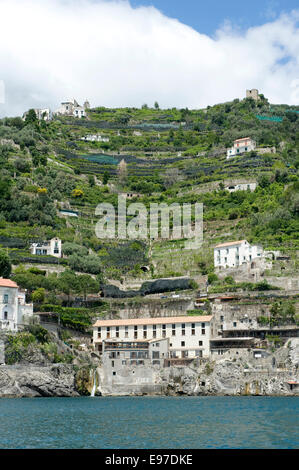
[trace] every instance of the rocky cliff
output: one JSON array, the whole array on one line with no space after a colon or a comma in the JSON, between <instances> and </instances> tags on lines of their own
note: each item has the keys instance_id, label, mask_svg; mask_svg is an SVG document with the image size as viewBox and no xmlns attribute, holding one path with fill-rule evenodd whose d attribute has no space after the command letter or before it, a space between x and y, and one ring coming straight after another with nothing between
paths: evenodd
<instances>
[{"instance_id":1,"label":"rocky cliff","mask_svg":"<svg viewBox=\"0 0 299 470\"><path fill-rule=\"evenodd\" d=\"M0 397L69 397L80 396L76 389L75 376L75 370L72 365L64 364L52 364L47 366L35 365L12 365L8 366L4 365L0 366Z\"/></svg>"}]
</instances>

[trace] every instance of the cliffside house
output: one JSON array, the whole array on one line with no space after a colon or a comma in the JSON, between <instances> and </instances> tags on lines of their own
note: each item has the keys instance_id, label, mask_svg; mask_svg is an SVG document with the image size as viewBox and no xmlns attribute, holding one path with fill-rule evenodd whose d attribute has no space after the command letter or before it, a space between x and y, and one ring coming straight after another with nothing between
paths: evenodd
<instances>
[{"instance_id":1,"label":"cliffside house","mask_svg":"<svg viewBox=\"0 0 299 470\"><path fill-rule=\"evenodd\" d=\"M229 159L241 154L254 150L256 147L256 142L249 137L245 137L247 138L243 138L235 140L234 143L233 147L227 149L227 159Z\"/></svg>"},{"instance_id":2,"label":"cliffside house","mask_svg":"<svg viewBox=\"0 0 299 470\"><path fill-rule=\"evenodd\" d=\"M90 106L88 101L85 101L84 105L80 106L78 102L74 99L68 101L62 102L60 107L56 112L55 114L69 116L73 116L78 118L82 118L86 116L86 109L89 109Z\"/></svg>"},{"instance_id":3,"label":"cliffside house","mask_svg":"<svg viewBox=\"0 0 299 470\"><path fill-rule=\"evenodd\" d=\"M25 300L25 291L20 291L18 285L13 281L9 279L0 278L0 329L5 330L16 331L25 324L29 322L30 317L33 317L33 304L27 304Z\"/></svg>"},{"instance_id":4,"label":"cliffside house","mask_svg":"<svg viewBox=\"0 0 299 470\"><path fill-rule=\"evenodd\" d=\"M258 245L251 245L245 240L236 241L223 243L216 245L214 249L214 264L215 268L237 267L241 265L252 261L257 258L261 258L263 255L263 248Z\"/></svg>"},{"instance_id":5,"label":"cliffside house","mask_svg":"<svg viewBox=\"0 0 299 470\"><path fill-rule=\"evenodd\" d=\"M56 237L54 238L53 238L49 241L45 241L38 243L32 243L30 247L31 254L38 255L48 255L60 258L62 255L62 243L60 239Z\"/></svg>"},{"instance_id":6,"label":"cliffside house","mask_svg":"<svg viewBox=\"0 0 299 470\"><path fill-rule=\"evenodd\" d=\"M98 320L93 326L93 344L96 351L101 353L111 347L112 342L116 351L128 351L133 354L126 359L135 360L135 353L139 351L141 342L143 344L143 350L147 352L147 356L154 360L158 361L184 359L193 359L197 357L209 357L210 351L209 343L212 332L212 316L187 316L171 317L143 318L119 320ZM154 355L155 344L167 338L169 343L163 343L163 356L159 345Z\"/></svg>"}]
</instances>

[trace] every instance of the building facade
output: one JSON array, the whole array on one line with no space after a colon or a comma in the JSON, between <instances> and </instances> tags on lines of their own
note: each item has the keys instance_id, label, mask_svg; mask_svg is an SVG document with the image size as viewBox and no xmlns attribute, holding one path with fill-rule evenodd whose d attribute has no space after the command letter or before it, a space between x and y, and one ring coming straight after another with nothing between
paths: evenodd
<instances>
[{"instance_id":1,"label":"building facade","mask_svg":"<svg viewBox=\"0 0 299 470\"><path fill-rule=\"evenodd\" d=\"M153 345L154 343L164 339L169 339L167 355L162 358L167 359L178 359L202 357L209 357L210 351L209 343L213 328L212 323L212 316L191 316L148 318L144 318L120 320L98 320L93 326L93 342L95 350L101 353L105 350L105 344L110 340L114 340L117 342L134 342L138 341L149 342L153 341Z\"/></svg>"},{"instance_id":2,"label":"building facade","mask_svg":"<svg viewBox=\"0 0 299 470\"><path fill-rule=\"evenodd\" d=\"M9 279L0 278L0 329L13 331L17 331L20 327L29 322L30 318L33 318L33 304L27 304L25 300L25 292L20 291L18 285L13 281Z\"/></svg>"},{"instance_id":3,"label":"building facade","mask_svg":"<svg viewBox=\"0 0 299 470\"><path fill-rule=\"evenodd\" d=\"M225 189L229 191L229 192L242 191L247 191L245 190L253 191L256 189L257 185L257 183L255 182L249 182L247 183L242 183L232 184L225 187Z\"/></svg>"},{"instance_id":4,"label":"building facade","mask_svg":"<svg viewBox=\"0 0 299 470\"><path fill-rule=\"evenodd\" d=\"M30 248L31 254L38 255L48 255L60 258L62 255L62 243L60 239L56 237L54 239L53 237L50 241L46 241L39 243L32 243Z\"/></svg>"},{"instance_id":5,"label":"building facade","mask_svg":"<svg viewBox=\"0 0 299 470\"><path fill-rule=\"evenodd\" d=\"M258 245L250 245L246 240L237 241L224 243L216 245L214 249L214 264L215 268L237 267L241 265L252 261L257 258L261 258L263 255L263 248Z\"/></svg>"},{"instance_id":6,"label":"building facade","mask_svg":"<svg viewBox=\"0 0 299 470\"><path fill-rule=\"evenodd\" d=\"M258 89L253 89L249 90L246 90L246 98L251 98L255 100L256 101L260 100Z\"/></svg>"},{"instance_id":7,"label":"building facade","mask_svg":"<svg viewBox=\"0 0 299 470\"><path fill-rule=\"evenodd\" d=\"M235 140L234 143L233 147L227 149L227 159L229 159L235 157L244 153L249 152L255 150L256 146L256 142L249 137L245 137L247 138L243 138Z\"/></svg>"},{"instance_id":8,"label":"building facade","mask_svg":"<svg viewBox=\"0 0 299 470\"><path fill-rule=\"evenodd\" d=\"M61 115L69 116L73 116L78 118L82 118L86 116L86 109L89 109L90 106L88 101L85 101L84 106L80 106L78 102L74 99L68 101L62 102L60 107L56 112L56 114Z\"/></svg>"}]
</instances>

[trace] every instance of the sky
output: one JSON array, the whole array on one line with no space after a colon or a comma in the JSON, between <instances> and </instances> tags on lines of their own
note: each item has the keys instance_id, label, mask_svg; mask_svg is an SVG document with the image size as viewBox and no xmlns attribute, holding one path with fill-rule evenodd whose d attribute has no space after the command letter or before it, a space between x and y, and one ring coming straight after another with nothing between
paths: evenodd
<instances>
[{"instance_id":1,"label":"sky","mask_svg":"<svg viewBox=\"0 0 299 470\"><path fill-rule=\"evenodd\" d=\"M54 112L59 106L61 101L74 98L81 104L88 98L92 106L120 107L127 106L139 107L146 103L152 107L157 100L161 108L173 107L194 109L245 97L246 89L257 88L273 103L299 104L299 3L291 0L252 0L248 2L204 0L0 0L0 117L20 115L30 108L50 107Z\"/></svg>"}]
</instances>

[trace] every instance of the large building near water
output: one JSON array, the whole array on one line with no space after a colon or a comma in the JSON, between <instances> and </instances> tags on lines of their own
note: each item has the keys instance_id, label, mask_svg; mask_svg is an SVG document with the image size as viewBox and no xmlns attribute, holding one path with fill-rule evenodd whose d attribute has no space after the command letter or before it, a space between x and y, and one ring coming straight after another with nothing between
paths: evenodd
<instances>
[{"instance_id":1,"label":"large building near water","mask_svg":"<svg viewBox=\"0 0 299 470\"><path fill-rule=\"evenodd\" d=\"M168 339L168 343L163 342L163 356L159 357L155 353L155 360L166 359L186 359L200 357L209 357L210 353L210 338L212 334L212 316L208 315L204 316L197 315L195 316L189 316L129 319L121 320L98 320L93 326L93 343L96 351L102 353L106 350L111 348L112 342L114 350L121 351L127 351L134 354L130 359L135 359L134 353L140 349L140 342L144 343L144 351L150 352L152 348L151 344Z\"/></svg>"}]
</instances>

